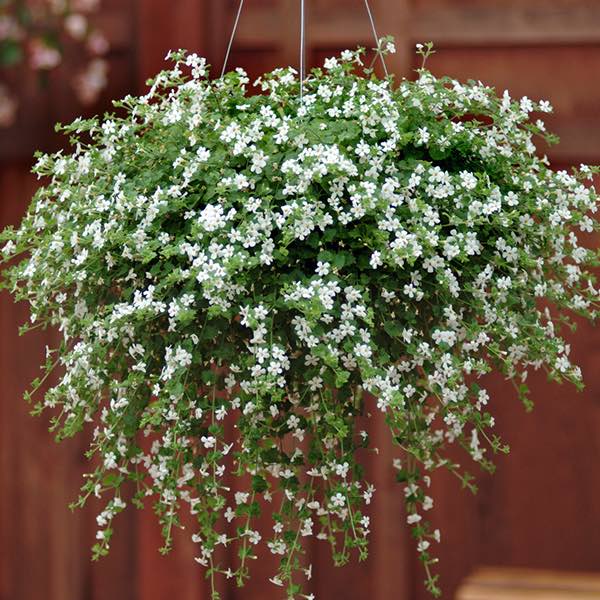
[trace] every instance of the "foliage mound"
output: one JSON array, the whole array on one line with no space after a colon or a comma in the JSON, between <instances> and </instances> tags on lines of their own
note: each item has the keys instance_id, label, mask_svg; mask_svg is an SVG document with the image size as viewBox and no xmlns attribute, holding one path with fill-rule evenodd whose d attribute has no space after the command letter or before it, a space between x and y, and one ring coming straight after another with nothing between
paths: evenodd
<instances>
[{"instance_id":1,"label":"foliage mound","mask_svg":"<svg viewBox=\"0 0 600 600\"><path fill-rule=\"evenodd\" d=\"M35 410L50 409L58 437L71 436L94 422L90 455L100 458L84 484L80 505L92 494L105 498L95 555L107 553L115 517L130 501L139 506L151 500L163 526L166 549L184 511L192 514L198 562L243 584L261 547L282 558L272 583L286 587L288 597L312 598L302 591L304 542L314 536L331 544L336 564L366 555L372 485L364 479L361 458L372 446L363 417L381 412L399 452L394 461L430 590L438 594L432 548L441 535L427 524L429 473L446 466L472 487L471 478L446 456L448 445L461 445L476 463L490 469L489 454L506 449L491 430L494 422L480 377L495 370L510 378L527 403L526 374L543 367L554 380L582 380L559 331L575 314L594 319L599 305L593 272L599 254L580 233L596 231L596 192L588 183L596 169L554 172L536 153L535 136L550 138L535 113L552 111L548 103L502 96L479 82L462 83L419 69L415 81L380 80L362 65L362 49L329 59L308 77L302 102L294 69L279 69L256 82L263 94L247 96L248 77L241 69L211 81L204 58L173 52L174 68L157 75L148 94L115 102L118 115L77 121L61 129L71 137L72 154L40 155L34 171L45 179L20 227L2 233L4 261L20 257L6 268L4 285L30 304L32 326L54 326L61 332L61 346L49 352L45 378L57 367L58 375ZM217 563L216 548L236 543L240 557L232 566ZM120 491L127 481L135 482L133 499ZM266 508L273 522L262 528Z\"/></svg>"}]
</instances>

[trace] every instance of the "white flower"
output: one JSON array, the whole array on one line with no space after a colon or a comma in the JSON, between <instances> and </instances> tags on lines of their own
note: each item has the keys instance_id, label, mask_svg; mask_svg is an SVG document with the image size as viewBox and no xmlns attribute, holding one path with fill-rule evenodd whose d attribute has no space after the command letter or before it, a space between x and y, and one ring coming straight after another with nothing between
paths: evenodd
<instances>
[{"instance_id":1,"label":"white flower","mask_svg":"<svg viewBox=\"0 0 600 600\"><path fill-rule=\"evenodd\" d=\"M212 436L202 436L200 439L205 448L209 449L215 447L216 443L216 438Z\"/></svg>"},{"instance_id":2,"label":"white flower","mask_svg":"<svg viewBox=\"0 0 600 600\"><path fill-rule=\"evenodd\" d=\"M331 501L332 506L337 508L342 507L346 504L346 500L343 494L339 493L339 492L332 496Z\"/></svg>"},{"instance_id":3,"label":"white flower","mask_svg":"<svg viewBox=\"0 0 600 600\"><path fill-rule=\"evenodd\" d=\"M6 256L8 256L14 253L16 249L16 244L11 240L9 240L2 248L2 253Z\"/></svg>"},{"instance_id":4,"label":"white flower","mask_svg":"<svg viewBox=\"0 0 600 600\"><path fill-rule=\"evenodd\" d=\"M198 221L205 231L212 232L223 227L226 222L222 206L218 205L207 205L200 213Z\"/></svg>"},{"instance_id":5,"label":"white flower","mask_svg":"<svg viewBox=\"0 0 600 600\"><path fill-rule=\"evenodd\" d=\"M456 343L457 339L456 333L453 331L449 331L437 330L432 333L432 339L438 344L445 344L451 347Z\"/></svg>"},{"instance_id":6,"label":"white flower","mask_svg":"<svg viewBox=\"0 0 600 600\"><path fill-rule=\"evenodd\" d=\"M330 57L332 58L327 58L324 62L324 67L329 70L337 68L339 65L338 60L334 57Z\"/></svg>"},{"instance_id":7,"label":"white flower","mask_svg":"<svg viewBox=\"0 0 600 600\"><path fill-rule=\"evenodd\" d=\"M252 159L251 172L258 174L262 173L268 161L267 157L265 153L259 150L255 150Z\"/></svg>"},{"instance_id":8,"label":"white flower","mask_svg":"<svg viewBox=\"0 0 600 600\"><path fill-rule=\"evenodd\" d=\"M349 465L346 461L342 464L336 464L335 467L335 471L337 475L345 479L347 475L349 469Z\"/></svg>"},{"instance_id":9,"label":"white flower","mask_svg":"<svg viewBox=\"0 0 600 600\"><path fill-rule=\"evenodd\" d=\"M355 152L360 158L367 158L371 153L371 146L368 144L363 140L361 140L357 146Z\"/></svg>"},{"instance_id":10,"label":"white flower","mask_svg":"<svg viewBox=\"0 0 600 600\"><path fill-rule=\"evenodd\" d=\"M272 554L279 555L284 555L287 549L287 544L282 540L275 540L267 542L267 544ZM284 585L280 582L278 583L274 580L280 581L276 578L272 578L274 579L269 581L271 581L277 585Z\"/></svg>"},{"instance_id":11,"label":"white flower","mask_svg":"<svg viewBox=\"0 0 600 600\"><path fill-rule=\"evenodd\" d=\"M237 505L243 504L247 502L249 497L249 493L245 492L236 492L235 495L235 501Z\"/></svg>"},{"instance_id":12,"label":"white flower","mask_svg":"<svg viewBox=\"0 0 600 600\"><path fill-rule=\"evenodd\" d=\"M520 107L523 112L528 113L533 111L534 110L534 106L532 101L526 96L524 96L520 101Z\"/></svg>"},{"instance_id":13,"label":"white flower","mask_svg":"<svg viewBox=\"0 0 600 600\"><path fill-rule=\"evenodd\" d=\"M316 273L320 276L323 277L328 275L330 271L331 267L329 263L327 262L323 262L319 261L317 265Z\"/></svg>"},{"instance_id":14,"label":"white flower","mask_svg":"<svg viewBox=\"0 0 600 600\"><path fill-rule=\"evenodd\" d=\"M246 532L246 534L250 542L254 545L258 544L262 538L262 537L258 531L250 530Z\"/></svg>"},{"instance_id":15,"label":"white flower","mask_svg":"<svg viewBox=\"0 0 600 600\"><path fill-rule=\"evenodd\" d=\"M199 162L204 162L208 161L211 155L210 151L206 148L202 146L199 146L196 151L197 158Z\"/></svg>"},{"instance_id":16,"label":"white flower","mask_svg":"<svg viewBox=\"0 0 600 600\"><path fill-rule=\"evenodd\" d=\"M104 467L107 469L113 469L117 468L116 454L113 452L109 452L105 454L104 461Z\"/></svg>"},{"instance_id":17,"label":"white flower","mask_svg":"<svg viewBox=\"0 0 600 600\"><path fill-rule=\"evenodd\" d=\"M417 145L425 145L429 142L430 138L430 132L429 132L427 127L422 127L418 129L417 134L418 134L416 140Z\"/></svg>"},{"instance_id":18,"label":"white flower","mask_svg":"<svg viewBox=\"0 0 600 600\"><path fill-rule=\"evenodd\" d=\"M477 178L471 173L466 171L462 171L459 175L461 180L461 185L467 190L473 190L477 185Z\"/></svg>"},{"instance_id":19,"label":"white flower","mask_svg":"<svg viewBox=\"0 0 600 600\"><path fill-rule=\"evenodd\" d=\"M317 376L314 377L308 381L308 385L311 391L316 391L322 387L323 382L322 378L321 378Z\"/></svg>"},{"instance_id":20,"label":"white flower","mask_svg":"<svg viewBox=\"0 0 600 600\"><path fill-rule=\"evenodd\" d=\"M371 256L370 263L370 264L373 269L377 269L382 264L381 253L378 251L374 251Z\"/></svg>"}]
</instances>

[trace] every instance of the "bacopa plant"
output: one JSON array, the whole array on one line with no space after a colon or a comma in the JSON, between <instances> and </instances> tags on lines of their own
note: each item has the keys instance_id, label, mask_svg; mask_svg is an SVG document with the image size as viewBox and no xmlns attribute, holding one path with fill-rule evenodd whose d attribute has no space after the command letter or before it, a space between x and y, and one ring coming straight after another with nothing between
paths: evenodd
<instances>
[{"instance_id":1,"label":"bacopa plant","mask_svg":"<svg viewBox=\"0 0 600 600\"><path fill-rule=\"evenodd\" d=\"M394 464L406 498L407 513L431 593L440 594L432 567L440 534L428 525L430 472L445 466L471 486L471 479L447 454L448 445L460 445L474 461L489 470L491 454L506 449L492 430L494 422L480 378L493 370L511 379L527 405L527 373L544 368L552 380L582 383L560 331L578 315L592 319L598 314L599 294L592 271L599 254L592 246L598 198L590 181L597 168L555 172L536 152L535 136L552 140L535 114L551 112L550 104L501 95L479 82L462 83L419 69L415 81L379 80L363 63L363 49L329 59L306 79L302 99L294 69L279 69L256 82L261 94L247 95L248 77L241 69L211 81L204 58L173 52L174 69L159 73L147 95L114 103L118 113L61 127L71 137L72 153L39 156L34 172L45 179L20 227L2 233L6 287L31 305L31 325L58 328L62 339L33 388L45 390L34 411L50 410L58 438L71 437L89 424L94 433L88 456L96 457L77 504L94 495L105 500L94 550L96 557L108 552L115 516L129 503L154 506L169 549L174 529L191 519L198 560L213 582L219 573L245 583L251 559L271 552L282 559L271 580L293 598L314 598L302 589L308 573L303 544L313 536L330 544L336 564L367 556L368 506L375 489L364 477L359 458L374 444L363 429L365 415L382 413L398 451ZM229 566L217 561L218 548L236 543L239 556ZM428 44L419 50L425 60L432 51ZM380 52L394 49L384 40Z\"/></svg>"}]
</instances>

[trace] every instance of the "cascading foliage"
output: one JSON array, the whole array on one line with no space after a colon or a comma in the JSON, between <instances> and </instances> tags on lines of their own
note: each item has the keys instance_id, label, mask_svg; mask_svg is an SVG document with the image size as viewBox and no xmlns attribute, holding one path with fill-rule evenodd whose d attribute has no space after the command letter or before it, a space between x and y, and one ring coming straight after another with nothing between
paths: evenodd
<instances>
[{"instance_id":1,"label":"cascading foliage","mask_svg":"<svg viewBox=\"0 0 600 600\"><path fill-rule=\"evenodd\" d=\"M148 94L115 102L117 114L73 123L61 129L71 136L72 154L39 155L34 172L45 179L20 227L2 233L6 287L31 305L31 324L58 327L63 341L49 356L39 387L56 366L57 375L35 410L50 409L59 438L72 436L93 422L93 441L88 455L98 458L85 483L79 505L92 495L105 499L94 555L108 552L113 517L128 504L153 504L163 526L166 549L184 512L192 515L198 560L212 578L220 572L242 584L249 575L249 559L268 552L282 557L272 583L285 587L289 598L312 598L305 589L304 542L313 535L331 545L336 564L366 555L372 485L364 479L359 449L372 447L362 416L382 412L398 452L394 465L405 492L408 517L427 576L427 587L437 595L433 547L441 535L427 524L429 473L442 466L453 470L470 486L470 479L444 452L449 445L459 445L486 469L490 451L506 450L495 434L486 391L476 381L492 370L512 379L525 402L527 373L544 367L552 379L582 383L559 329L575 315L596 318L599 298L592 269L599 263L593 240L597 195L590 183L596 168L555 172L536 154L535 135L550 138L535 113L552 111L548 102L516 101L478 82L461 83L420 69L415 81L380 80L363 66L361 49L328 60L307 79L301 104L294 69L279 69L256 82L262 95L247 96L248 77L241 69L211 81L204 58L173 52L174 69L158 74ZM216 561L217 548L237 543L240 557L228 566ZM266 511L273 521L266 529L258 525ZM382 41L379 52L394 50L390 40ZM133 499L121 489L133 480ZM433 51L429 45L420 49L424 59Z\"/></svg>"}]
</instances>

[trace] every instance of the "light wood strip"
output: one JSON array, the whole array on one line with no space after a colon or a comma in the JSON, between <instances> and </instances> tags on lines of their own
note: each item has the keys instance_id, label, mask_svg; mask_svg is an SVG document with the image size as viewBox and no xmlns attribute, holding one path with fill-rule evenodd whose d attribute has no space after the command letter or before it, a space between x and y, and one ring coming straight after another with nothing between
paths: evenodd
<instances>
[{"instance_id":1,"label":"light wood strip","mask_svg":"<svg viewBox=\"0 0 600 600\"><path fill-rule=\"evenodd\" d=\"M461 587L456 596L456 600L588 600L600 598L600 575L591 573L568 573L564 572L526 569L513 569L485 568L479 570L469 577Z\"/></svg>"},{"instance_id":2,"label":"light wood strip","mask_svg":"<svg viewBox=\"0 0 600 600\"><path fill-rule=\"evenodd\" d=\"M600 42L600 4L586 1L562 2L539 6L529 6L525 3L503 5L496 3L472 6L440 6L432 10L428 5L411 12L405 7L380 1L375 4L387 15L382 30L388 29L390 16L397 26L390 28L401 39L408 38L412 41L433 41L439 46L448 45L533 44L594 44ZM313 45L324 48L370 43L371 36L367 21L359 6L347 11L336 10L316 11L311 21L310 34ZM240 27L237 42L240 48L278 47L281 37L281 14L269 7L258 6L249 11ZM287 0L281 4L285 11L291 10ZM400 25L410 27L405 35Z\"/></svg>"}]
</instances>

